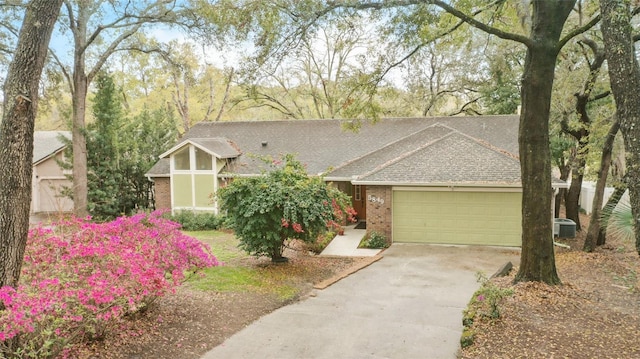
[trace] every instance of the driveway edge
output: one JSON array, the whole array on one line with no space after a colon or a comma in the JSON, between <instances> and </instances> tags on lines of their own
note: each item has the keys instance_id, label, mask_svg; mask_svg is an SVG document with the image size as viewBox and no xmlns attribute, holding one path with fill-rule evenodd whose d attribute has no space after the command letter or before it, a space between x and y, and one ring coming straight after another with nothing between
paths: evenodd
<instances>
[{"instance_id":1,"label":"driveway edge","mask_svg":"<svg viewBox=\"0 0 640 359\"><path fill-rule=\"evenodd\" d=\"M325 289L335 283L362 269L383 258L383 254L378 254L378 255L371 257L366 258L366 260L360 261L354 265L350 267L338 274L334 276L316 284L312 287L315 289L321 290Z\"/></svg>"}]
</instances>

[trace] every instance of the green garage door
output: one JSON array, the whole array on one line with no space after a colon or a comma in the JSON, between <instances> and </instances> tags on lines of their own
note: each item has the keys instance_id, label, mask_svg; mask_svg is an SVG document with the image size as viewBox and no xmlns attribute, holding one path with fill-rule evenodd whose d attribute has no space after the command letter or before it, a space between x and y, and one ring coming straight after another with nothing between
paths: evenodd
<instances>
[{"instance_id":1,"label":"green garage door","mask_svg":"<svg viewBox=\"0 0 640 359\"><path fill-rule=\"evenodd\" d=\"M393 194L392 221L392 233L394 242L495 245L506 246L521 246L521 192L459 192L451 191L443 192L394 190Z\"/></svg>"}]
</instances>

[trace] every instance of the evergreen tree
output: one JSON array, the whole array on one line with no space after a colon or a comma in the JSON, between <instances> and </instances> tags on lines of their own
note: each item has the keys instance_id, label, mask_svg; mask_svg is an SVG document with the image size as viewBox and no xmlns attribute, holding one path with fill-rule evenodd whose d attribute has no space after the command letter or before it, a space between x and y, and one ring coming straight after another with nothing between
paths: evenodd
<instances>
[{"instance_id":1,"label":"evergreen tree","mask_svg":"<svg viewBox=\"0 0 640 359\"><path fill-rule=\"evenodd\" d=\"M87 140L88 180L88 209L93 218L99 221L109 220L122 215L129 215L137 211L153 209L155 204L151 181L144 175L157 161L158 155L165 151L176 141L178 134L176 116L169 110L143 111L132 119L125 115L122 102L112 77L108 74L102 73L97 78L93 109L95 121L88 126L85 135ZM58 164L69 170L73 165L72 141L65 138L60 138L66 144L65 161ZM68 187L64 193L73 199L73 191Z\"/></svg>"},{"instance_id":2,"label":"evergreen tree","mask_svg":"<svg viewBox=\"0 0 640 359\"><path fill-rule=\"evenodd\" d=\"M125 161L121 164L125 173L128 184L135 196L135 204L138 209L155 208L155 200L152 189L153 185L144 174L158 161L158 155L167 150L177 140L178 132L176 125L177 121L175 114L168 110L156 110L151 112L145 109L130 123L124 134L130 136L127 140L127 148L124 154Z\"/></svg>"},{"instance_id":3,"label":"evergreen tree","mask_svg":"<svg viewBox=\"0 0 640 359\"><path fill-rule=\"evenodd\" d=\"M106 220L122 215L130 215L136 211L153 208L154 202L151 182L144 176L157 160L157 156L168 148L177 138L176 120L172 113L162 110L150 112L145 110L132 120L128 119L123 112L123 107L112 77L102 73L96 80L97 89L93 107L95 122L89 125L87 134L88 184L88 209L92 216L99 220Z\"/></svg>"},{"instance_id":4,"label":"evergreen tree","mask_svg":"<svg viewBox=\"0 0 640 359\"><path fill-rule=\"evenodd\" d=\"M92 108L95 122L88 126L86 136L87 140L88 190L88 209L90 214L99 220L105 220L123 214L127 214L129 208L133 205L132 195L124 182L125 174L122 170L121 163L121 142L118 137L119 131L125 122L121 101L117 95L116 88L112 78L108 74L102 73L98 77L96 83L97 90Z\"/></svg>"}]
</instances>

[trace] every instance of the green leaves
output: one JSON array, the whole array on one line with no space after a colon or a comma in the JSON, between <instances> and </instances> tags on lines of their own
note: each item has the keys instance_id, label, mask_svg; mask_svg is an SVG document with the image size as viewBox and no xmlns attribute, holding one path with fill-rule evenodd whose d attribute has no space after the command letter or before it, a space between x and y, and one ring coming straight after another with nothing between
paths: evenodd
<instances>
[{"instance_id":1,"label":"green leaves","mask_svg":"<svg viewBox=\"0 0 640 359\"><path fill-rule=\"evenodd\" d=\"M131 214L137 209L148 208L152 203L150 184L145 174L157 160L157 154L163 152L175 139L177 133L174 119L164 111L144 112L132 119L126 116L114 81L110 74L100 73L96 80L97 89L94 100L93 111L95 122L88 125L86 134L87 144L88 192L88 208L92 216L98 220L108 220L124 214Z\"/></svg>"},{"instance_id":2,"label":"green leaves","mask_svg":"<svg viewBox=\"0 0 640 359\"><path fill-rule=\"evenodd\" d=\"M303 165L291 155L284 155L280 161L264 159L272 167L271 171L259 177L237 178L226 187L219 189L218 194L222 210L226 212L230 223L240 241L240 247L252 255L261 256L269 256L275 260L281 257L285 241L289 239L298 239L309 242L315 240L317 236L325 231L330 223L344 221L344 214L338 219L333 203L345 213L350 201L345 194L328 185L319 177L309 177Z\"/></svg>"}]
</instances>

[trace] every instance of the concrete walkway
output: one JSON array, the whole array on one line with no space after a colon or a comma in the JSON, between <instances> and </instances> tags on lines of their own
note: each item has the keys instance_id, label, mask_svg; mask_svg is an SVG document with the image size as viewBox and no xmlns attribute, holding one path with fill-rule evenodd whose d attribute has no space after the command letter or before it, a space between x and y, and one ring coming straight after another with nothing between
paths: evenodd
<instances>
[{"instance_id":1,"label":"concrete walkway","mask_svg":"<svg viewBox=\"0 0 640 359\"><path fill-rule=\"evenodd\" d=\"M366 229L355 229L356 223L345 227L344 235L337 235L323 251L320 255L323 256L342 256L365 257L374 256L380 253L382 249L377 249L357 248L360 242L366 233Z\"/></svg>"},{"instance_id":2,"label":"concrete walkway","mask_svg":"<svg viewBox=\"0 0 640 359\"><path fill-rule=\"evenodd\" d=\"M478 284L475 278L476 272L482 271L490 275L507 261L518 264L520 250L482 247L394 244L384 252L384 257L366 268L321 291L317 291L308 299L279 309L261 318L206 354L202 359L234 358L292 359L305 358L313 359L356 358L455 358L459 348L462 312Z\"/></svg>"}]
</instances>

